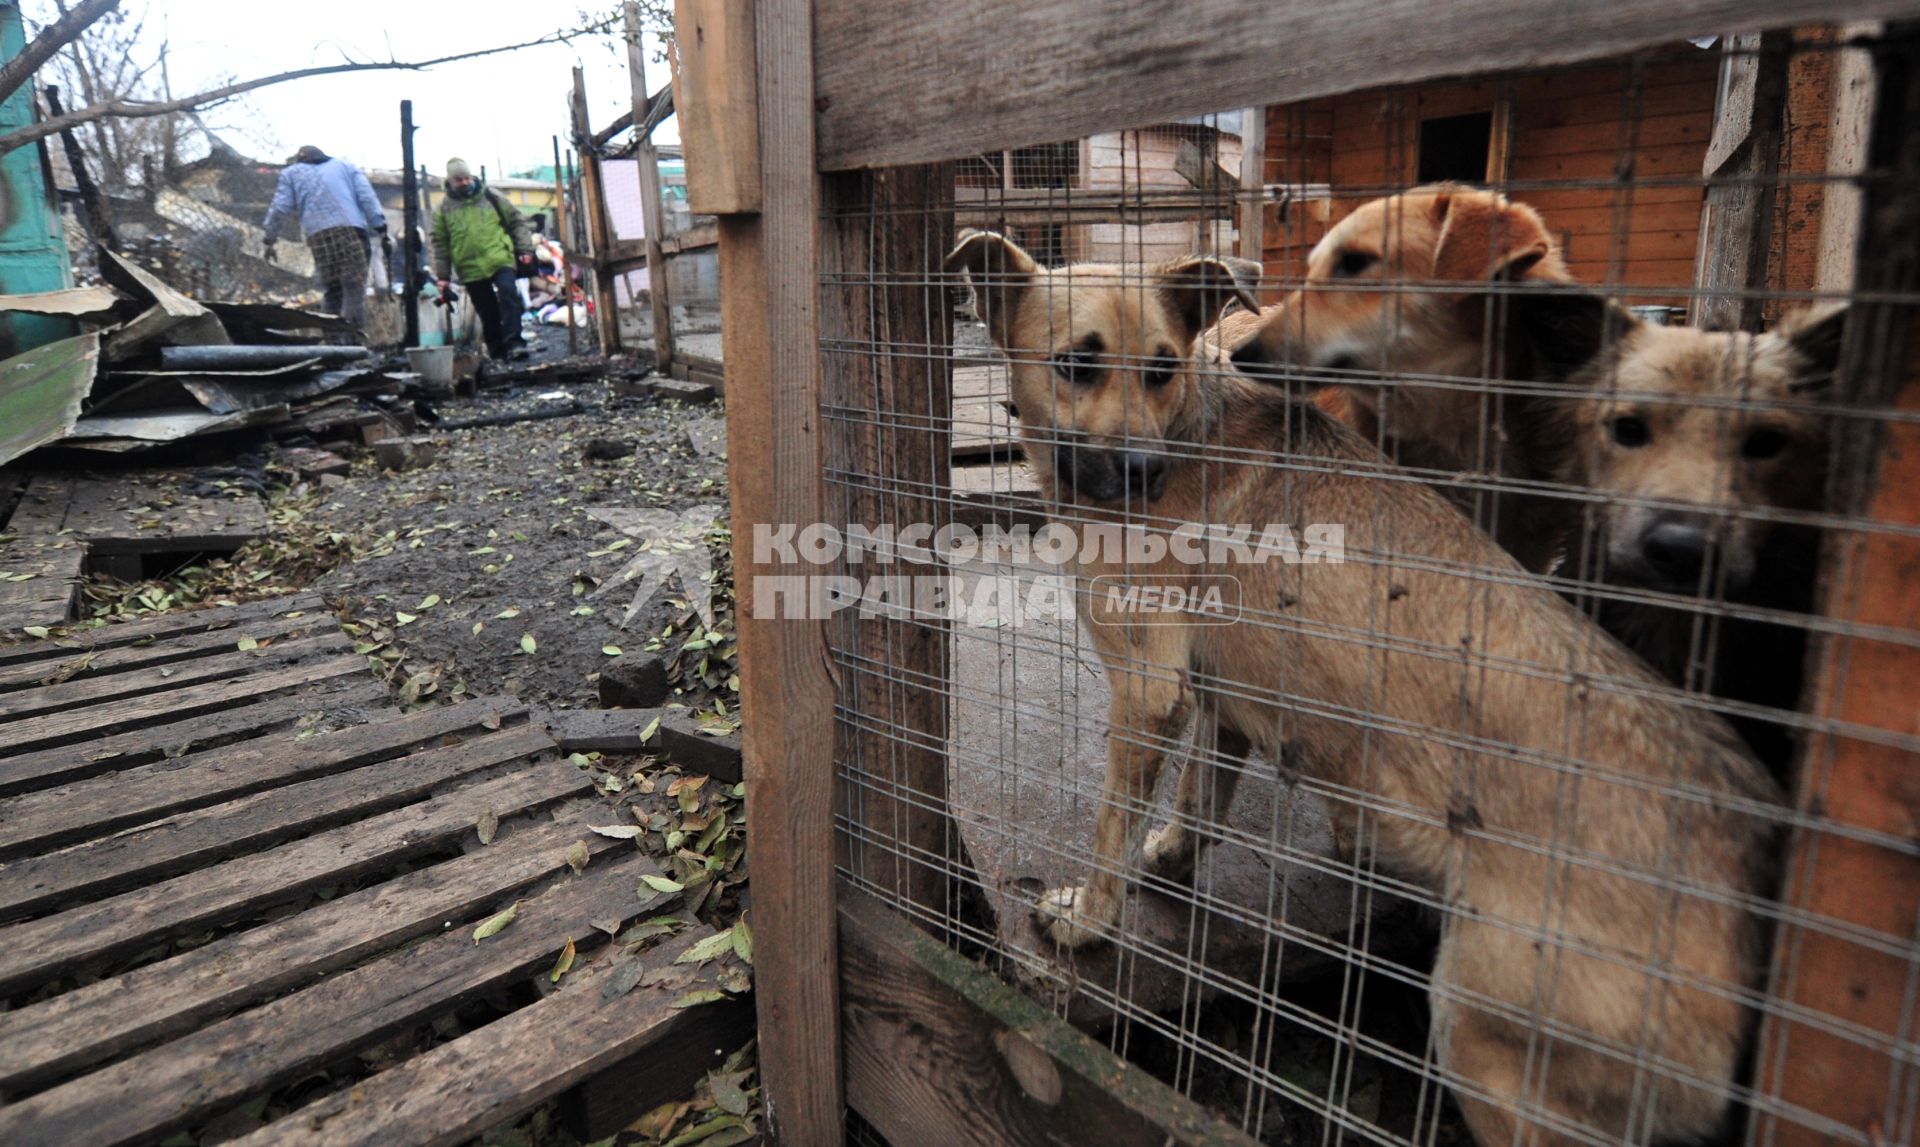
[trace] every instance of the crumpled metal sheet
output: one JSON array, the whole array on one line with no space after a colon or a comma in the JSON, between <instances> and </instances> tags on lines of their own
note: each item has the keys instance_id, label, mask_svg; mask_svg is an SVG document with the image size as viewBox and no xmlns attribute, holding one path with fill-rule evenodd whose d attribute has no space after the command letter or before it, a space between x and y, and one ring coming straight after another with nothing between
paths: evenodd
<instances>
[{"instance_id":1,"label":"crumpled metal sheet","mask_svg":"<svg viewBox=\"0 0 1920 1147\"><path fill-rule=\"evenodd\" d=\"M92 387L101 351L98 334L91 333L57 341L0 361L0 463L8 462L39 446L58 440L68 434L78 419L83 401Z\"/></svg>"}]
</instances>

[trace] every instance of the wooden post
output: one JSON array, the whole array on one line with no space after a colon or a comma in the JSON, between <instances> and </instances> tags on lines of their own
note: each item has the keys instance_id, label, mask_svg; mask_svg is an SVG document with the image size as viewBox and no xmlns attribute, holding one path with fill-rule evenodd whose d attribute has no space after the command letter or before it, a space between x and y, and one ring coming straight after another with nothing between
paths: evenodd
<instances>
[{"instance_id":1,"label":"wooden post","mask_svg":"<svg viewBox=\"0 0 1920 1147\"><path fill-rule=\"evenodd\" d=\"M571 237L567 228L566 198L567 194L562 175L560 146L558 136L552 138L556 203L555 234L564 254L571 246ZM563 257L559 271L562 291L566 306L568 353L570 357L577 354L577 333L575 323L571 264Z\"/></svg>"},{"instance_id":2,"label":"wooden post","mask_svg":"<svg viewBox=\"0 0 1920 1147\"><path fill-rule=\"evenodd\" d=\"M403 234L401 248L404 270L403 284L404 346L415 347L420 346L420 294L423 284L420 270L421 258L421 218L418 181L414 161L414 141L415 127L412 117L412 100L402 100L400 105L402 166L402 220Z\"/></svg>"},{"instance_id":3,"label":"wooden post","mask_svg":"<svg viewBox=\"0 0 1920 1147\"><path fill-rule=\"evenodd\" d=\"M576 144L580 157L580 176L596 303L595 313L601 354L614 354L620 347L616 281L611 262L612 237L608 221L599 159L591 147L592 134L587 111L583 69L576 66L573 70L572 115Z\"/></svg>"},{"instance_id":4,"label":"wooden post","mask_svg":"<svg viewBox=\"0 0 1920 1147\"><path fill-rule=\"evenodd\" d=\"M1907 1137L1916 1076L1906 1048L1916 1020L1910 945L1920 925L1920 861L1907 846L1920 829L1920 754L1909 747L1920 730L1911 684L1920 674L1920 652L1909 642L1871 636L1875 628L1910 637L1916 625L1912 594L1920 553L1920 423L1868 417L1850 423L1833 447L1839 468L1834 510L1882 526L1877 532L1833 530L1827 538L1822 613L1848 630L1826 638L1818 649L1812 714L1874 732L1862 737L1832 732L1811 737L1795 781L1795 808L1832 825L1795 830L1781 899L1788 910L1832 924L1783 923L1776 933L1772 995L1800 1014L1767 1017L1754 1084L1762 1097L1792 1106L1784 1114L1763 1116L1750 1141L1782 1147L1811 1147L1836 1141L1819 1120L1858 1130L1874 1143ZM1920 25L1893 26L1877 61L1878 82L1852 302L1835 399L1862 411L1920 412L1920 134Z\"/></svg>"},{"instance_id":5,"label":"wooden post","mask_svg":"<svg viewBox=\"0 0 1920 1147\"><path fill-rule=\"evenodd\" d=\"M1831 97L1826 174L1836 180L1851 180L1863 173L1873 108L1874 77L1871 53L1864 48L1839 48L1830 83ZM1852 287L1860 223L1861 197L1858 187L1851 182L1829 182L1823 189L1820 237L1815 289L1840 293ZM1837 40L1843 44L1857 37L1871 37L1881 30L1878 21L1842 26Z\"/></svg>"},{"instance_id":6,"label":"wooden post","mask_svg":"<svg viewBox=\"0 0 1920 1147\"><path fill-rule=\"evenodd\" d=\"M1723 55L1713 131L1702 170L1709 182L1703 206L1695 271L1696 294L1690 306L1690 322L1757 331L1765 300L1752 293L1766 287L1791 33L1785 31L1728 36Z\"/></svg>"},{"instance_id":7,"label":"wooden post","mask_svg":"<svg viewBox=\"0 0 1920 1147\"><path fill-rule=\"evenodd\" d=\"M647 92L643 66L642 27L637 0L626 0L624 7L625 28L633 104L632 116L637 139L636 157L642 203L656 370L665 373L670 369L674 356L667 260L661 247L665 226L658 165L658 152L652 140L653 117L649 114L653 103Z\"/></svg>"},{"instance_id":8,"label":"wooden post","mask_svg":"<svg viewBox=\"0 0 1920 1147\"><path fill-rule=\"evenodd\" d=\"M824 181L823 277L820 330L825 354L824 403L842 416L828 424L829 455L840 478L829 491L828 512L840 524L945 527L951 508L951 327L942 263L953 242L953 167L937 165L833 175ZM855 778L841 802L852 828L844 856L854 880L934 921L951 919L950 867L960 853L959 837L946 806L950 621L932 616L859 618L849 611L837 615L831 633L840 657L840 697L850 719L840 725L836 754L842 770ZM871 577L951 578L940 562L911 558L883 566L869 559L840 571L865 583Z\"/></svg>"},{"instance_id":9,"label":"wooden post","mask_svg":"<svg viewBox=\"0 0 1920 1147\"><path fill-rule=\"evenodd\" d=\"M1265 234L1265 201L1266 107L1252 107L1242 111L1242 147L1239 177L1240 207L1238 214L1238 253L1239 257L1264 264Z\"/></svg>"},{"instance_id":10,"label":"wooden post","mask_svg":"<svg viewBox=\"0 0 1920 1147\"><path fill-rule=\"evenodd\" d=\"M811 3L807 0L676 0L676 90L693 209L718 215L729 417L729 467L738 616L746 803L754 870L753 925L768 941L756 951L756 998L760 1021L760 1064L771 1129L777 1142L825 1147L845 1141L835 904L834 735L835 682L823 622L804 612L812 594L778 595L774 578L806 579L827 572L773 546L755 546L756 527L804 527L824 520L818 287L820 187L814 153Z\"/></svg>"}]
</instances>

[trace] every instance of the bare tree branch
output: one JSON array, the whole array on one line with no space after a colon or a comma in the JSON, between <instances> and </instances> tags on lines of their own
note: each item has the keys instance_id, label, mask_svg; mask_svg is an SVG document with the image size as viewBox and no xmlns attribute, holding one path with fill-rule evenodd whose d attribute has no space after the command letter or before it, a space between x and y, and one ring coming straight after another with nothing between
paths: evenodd
<instances>
[{"instance_id":1,"label":"bare tree branch","mask_svg":"<svg viewBox=\"0 0 1920 1147\"><path fill-rule=\"evenodd\" d=\"M0 156L76 125L108 119L131 119L165 115L212 106L259 88L317 76L370 71L401 70L421 70L435 66L556 43L611 30L617 21L610 17L598 23L551 34L534 40L413 62L393 61L336 64L295 70L229 84L178 99L159 101L143 101L112 98L0 135Z\"/></svg>"},{"instance_id":2,"label":"bare tree branch","mask_svg":"<svg viewBox=\"0 0 1920 1147\"><path fill-rule=\"evenodd\" d=\"M0 102L5 100L32 78L41 66L103 16L118 7L121 0L82 0L77 5L39 33L17 56L0 66Z\"/></svg>"}]
</instances>

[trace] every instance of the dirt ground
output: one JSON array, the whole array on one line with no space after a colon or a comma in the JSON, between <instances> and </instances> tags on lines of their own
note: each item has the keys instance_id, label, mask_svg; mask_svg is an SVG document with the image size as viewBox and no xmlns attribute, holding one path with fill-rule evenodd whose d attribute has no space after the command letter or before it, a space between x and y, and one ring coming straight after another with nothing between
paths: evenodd
<instances>
[{"instance_id":1,"label":"dirt ground","mask_svg":"<svg viewBox=\"0 0 1920 1147\"><path fill-rule=\"evenodd\" d=\"M438 456L424 468L391 474L364 457L312 516L338 533L376 537L373 555L340 565L312 585L365 625L386 628L410 666L437 667L441 689L463 681L470 693L508 693L528 703L562 708L594 705L600 668L617 650L642 648L678 610L662 596L629 620L626 615L637 593L645 601L663 586L657 572L620 584L617 578L647 543L592 516L593 511L688 510L711 505L724 521L726 478L723 454L696 448L688 432L710 439L718 428L719 407L614 395L610 382L599 380L573 385L531 387L432 404L442 421L541 408L541 395L565 392L583 411L566 417L432 433ZM633 447L624 458L589 458L589 442L606 454Z\"/></svg>"}]
</instances>

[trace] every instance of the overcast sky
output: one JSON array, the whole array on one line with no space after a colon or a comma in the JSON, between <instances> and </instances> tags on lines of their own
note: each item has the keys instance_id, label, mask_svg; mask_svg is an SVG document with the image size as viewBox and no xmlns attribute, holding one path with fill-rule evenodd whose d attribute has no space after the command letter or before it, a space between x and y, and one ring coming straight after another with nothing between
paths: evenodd
<instances>
[{"instance_id":1,"label":"overcast sky","mask_svg":"<svg viewBox=\"0 0 1920 1147\"><path fill-rule=\"evenodd\" d=\"M399 101L414 102L416 159L438 173L450 155L460 155L492 174L551 162L553 135L568 136L566 97L574 64L584 65L592 124L596 130L632 106L625 47L617 36L599 36L435 67L425 72L377 72L305 79L261 89L206 115L208 123L234 146L263 160L278 161L306 142L365 167L399 168ZM613 11L614 0L569 0L541 5L492 0L326 0L304 5L214 0L124 0L123 8L136 15L147 9L150 47L157 51L163 24L171 46L170 77L176 96L236 79L351 59L421 59L530 40L584 22L578 10ZM668 81L668 67L652 60L658 44L650 37L646 66L649 91ZM52 10L51 0L28 0L28 16L44 19ZM655 138L668 143L676 138L671 121Z\"/></svg>"}]
</instances>

